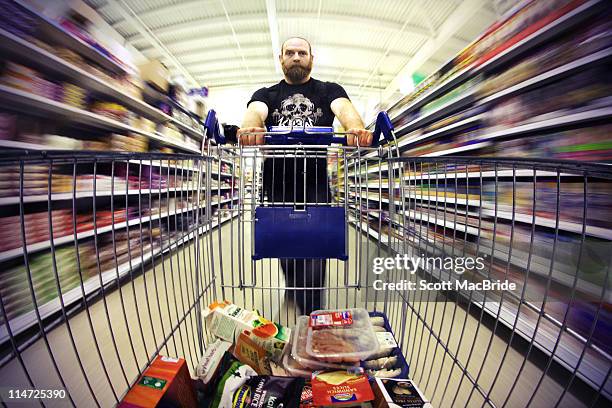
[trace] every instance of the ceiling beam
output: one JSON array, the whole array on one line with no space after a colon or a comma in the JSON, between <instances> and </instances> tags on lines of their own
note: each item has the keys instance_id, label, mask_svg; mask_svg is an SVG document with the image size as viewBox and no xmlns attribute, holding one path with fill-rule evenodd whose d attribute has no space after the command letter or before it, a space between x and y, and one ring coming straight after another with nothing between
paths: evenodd
<instances>
[{"instance_id":1,"label":"ceiling beam","mask_svg":"<svg viewBox=\"0 0 612 408\"><path fill-rule=\"evenodd\" d=\"M220 59L216 56L219 52L228 51L228 45L202 46L205 40L200 38L191 38L187 40L177 43L165 43L165 45L170 47L179 45L183 45L189 50L172 52L174 56L181 59L185 63L191 63L190 58L184 60L184 57L189 57L203 55L209 56L209 58L202 58L195 61L208 61ZM363 52L379 54L380 48L371 46L334 42L324 42L313 44L313 53L316 61L317 53L317 49L328 48L335 50L343 50L353 52ZM247 43L241 42L241 47L247 56L249 51L261 51L255 55L260 55L265 51L269 50L269 44L260 42L251 42ZM150 47L145 49L141 49L140 52L145 54L150 58L155 58L159 56L156 52L155 48ZM401 57L405 58L411 55L399 50L393 50L387 55L393 57ZM244 33L237 33L241 37L249 37L262 33L259 31L255 31ZM468 44L464 41L456 40L457 47L462 47ZM228 34L223 37L231 38L231 34Z\"/></svg>"},{"instance_id":2,"label":"ceiling beam","mask_svg":"<svg viewBox=\"0 0 612 408\"><path fill-rule=\"evenodd\" d=\"M192 0L188 1L184 1L177 4L173 4L155 8L139 13L139 17L144 20L151 18L161 17L171 13L175 13L195 8L200 8L205 7L210 4L218 4L218 0ZM107 21L114 26L124 24L130 25L122 15L120 19L112 21ZM109 3L108 3L98 8L103 11L105 7L109 7Z\"/></svg>"},{"instance_id":3,"label":"ceiling beam","mask_svg":"<svg viewBox=\"0 0 612 408\"><path fill-rule=\"evenodd\" d=\"M437 37L428 39L422 47L412 56L407 64L400 70L395 78L386 88L382 96L382 100L386 100L392 96L399 88L400 81L404 78L409 77L416 71L442 47L447 43L448 39L452 38L462 27L472 19L475 14L485 6L487 0L463 0L448 17L443 24L439 27Z\"/></svg>"},{"instance_id":4,"label":"ceiling beam","mask_svg":"<svg viewBox=\"0 0 612 408\"><path fill-rule=\"evenodd\" d=\"M404 26L404 22L398 22L394 20L369 17L357 15L333 13L327 13L323 14L319 17L317 12L283 12L276 15L277 20L288 19L308 19L314 21L320 18L321 24L326 24L335 27L339 24L348 24L357 27L373 27L387 31L398 31ZM219 16L189 21L160 28L154 30L155 34L161 38L165 36L176 36L184 33L186 36L193 35L194 27L200 27L208 29L212 32L218 32L221 25L221 28L226 27L227 21L224 16ZM231 15L232 22L237 24L259 20L262 21L267 21L267 13L243 13ZM428 28L419 26L412 24L407 24L404 31L424 37L430 37L430 31ZM138 32L137 34L126 36L126 40L131 43L143 37ZM115 24L113 27L117 28Z\"/></svg>"},{"instance_id":5,"label":"ceiling beam","mask_svg":"<svg viewBox=\"0 0 612 408\"><path fill-rule=\"evenodd\" d=\"M221 78L225 77L244 76L244 71L240 68L236 68L232 69L220 69L208 71L201 71L193 70L192 73L197 79ZM339 70L339 67L323 67L313 73L314 77L319 78L319 76L333 76L337 74ZM262 67L250 66L251 72L253 74L261 74L276 75L279 81L283 75L277 75L271 67ZM366 78L370 71L358 71L348 70L343 76L343 78L348 78L362 80ZM386 84L395 77L391 74L379 76L380 80Z\"/></svg>"},{"instance_id":6,"label":"ceiling beam","mask_svg":"<svg viewBox=\"0 0 612 408\"><path fill-rule=\"evenodd\" d=\"M107 3L127 21L140 32L141 35L155 48L159 51L166 61L173 65L175 69L179 71L185 79L187 81L194 87L198 87L199 83L181 64L155 35L137 15L126 3L124 0L107 0Z\"/></svg>"},{"instance_id":7,"label":"ceiling beam","mask_svg":"<svg viewBox=\"0 0 612 408\"><path fill-rule=\"evenodd\" d=\"M210 63L200 63L184 64L194 75L211 72L224 68L235 69L241 69L236 66L228 66L227 60L220 59L220 60L211 61ZM349 72L354 72L366 74L369 74L370 70L366 68L361 68L347 67L342 64L319 64L315 63L312 71L316 72L319 70L331 69L340 70L345 69ZM269 57L265 56L258 57L249 59L249 68L272 68ZM380 72L383 74L395 76L394 72L386 71L388 72Z\"/></svg>"},{"instance_id":8,"label":"ceiling beam","mask_svg":"<svg viewBox=\"0 0 612 408\"><path fill-rule=\"evenodd\" d=\"M279 74L281 73L281 69L280 64L278 60L278 55L280 55L279 38L279 32L276 13L276 5L275 0L266 0L266 8L271 42L272 56L274 63L276 72Z\"/></svg>"}]
</instances>

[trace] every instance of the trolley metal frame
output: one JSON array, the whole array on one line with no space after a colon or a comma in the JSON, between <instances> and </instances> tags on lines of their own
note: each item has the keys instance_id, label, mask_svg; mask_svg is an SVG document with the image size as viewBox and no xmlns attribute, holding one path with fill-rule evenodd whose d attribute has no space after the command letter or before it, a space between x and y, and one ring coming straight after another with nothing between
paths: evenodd
<instances>
[{"instance_id":1,"label":"trolley metal frame","mask_svg":"<svg viewBox=\"0 0 612 408\"><path fill-rule=\"evenodd\" d=\"M398 157L396 148L333 148L315 152L312 146L226 147L207 144L200 155L127 154L107 152L23 152L0 157L4 177L14 182L18 198L3 197L19 226L20 246L0 252L6 278L0 282L0 304L2 351L0 374L4 388L66 390L65 398L35 400L42 405L105 406L117 404L158 353L184 357L192 370L211 340L200 312L208 303L223 298L290 326L297 316L281 298L284 291L324 290L326 308L360 306L386 315L416 383L435 406L504 407L535 406L607 406L612 394L609 342L610 324L610 230L605 219L606 187L612 180L612 172L604 165L514 159ZM283 286L278 261L252 259L252 210L261 203L258 182L250 192L245 184L244 169L262 157L282 156L291 151L298 158L335 157L334 203L347 209L348 261L327 261L326 279L320 287ZM380 292L373 290L372 259L400 254L458 257L483 255L487 269L456 278L475 281L496 276L520 283L519 290L484 293L472 290L419 292L405 290ZM397 269L388 273L387 281L445 281L454 275L430 265L407 277ZM70 228L60 234L53 210L67 209ZM47 230L46 240L32 233L31 213L45 214L35 220ZM48 250L51 255L46 273L41 273L39 257ZM92 228L82 229L78 221L90 214ZM581 211L565 211L565 200L571 200ZM8 285L22 282L16 293ZM80 176L91 173L91 185ZM570 192L561 180L573 183ZM74 264L65 264L68 252ZM13 405L5 393L3 403Z\"/></svg>"}]
</instances>

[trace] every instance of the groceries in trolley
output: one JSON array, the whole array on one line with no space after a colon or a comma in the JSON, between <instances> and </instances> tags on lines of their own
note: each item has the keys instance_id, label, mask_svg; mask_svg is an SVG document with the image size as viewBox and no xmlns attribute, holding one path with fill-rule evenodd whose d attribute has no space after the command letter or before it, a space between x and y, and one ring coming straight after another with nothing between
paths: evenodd
<instances>
[{"instance_id":1,"label":"groceries in trolley","mask_svg":"<svg viewBox=\"0 0 612 408\"><path fill-rule=\"evenodd\" d=\"M209 343L195 371L193 386L197 393L198 406L216 408L253 407L293 407L360 406L375 407L392 406L390 394L376 391L376 379L397 379L400 385L408 375L408 367L384 314L379 312L368 312L361 308L318 310L307 316L298 317L295 327L290 329L268 320L256 311L244 309L230 302L223 301L210 304L203 312L207 330L215 339Z\"/></svg>"},{"instance_id":2,"label":"groceries in trolley","mask_svg":"<svg viewBox=\"0 0 612 408\"><path fill-rule=\"evenodd\" d=\"M378 408L388 407L391 408L431 408L431 405L412 381L407 379L377 379L372 387L375 395L374 406Z\"/></svg>"},{"instance_id":3,"label":"groceries in trolley","mask_svg":"<svg viewBox=\"0 0 612 408\"><path fill-rule=\"evenodd\" d=\"M391 406L422 407L414 403L425 400L418 392L414 398L403 397L397 400L391 385L385 389L385 384L397 384L396 388L407 384L408 367L384 314L359 308L320 310L306 316L300 316L292 330L268 320L255 311L244 309L227 301L211 303L203 312L208 333L217 338L210 342L195 371L193 382L184 380L183 360L158 356L130 391L120 406L125 407L158 407L163 402L188 407L197 399L197 406L215 408L254 407L320 407L335 406L350 407L357 406L378 407ZM195 400L180 401L172 387L180 387L188 396L195 395Z\"/></svg>"},{"instance_id":4,"label":"groceries in trolley","mask_svg":"<svg viewBox=\"0 0 612 408\"><path fill-rule=\"evenodd\" d=\"M136 383L130 390L118 406L120 408L129 408L170 407L179 406L183 408L196 408L198 405L195 392L185 359L171 357L157 356L151 364L145 371Z\"/></svg>"}]
</instances>

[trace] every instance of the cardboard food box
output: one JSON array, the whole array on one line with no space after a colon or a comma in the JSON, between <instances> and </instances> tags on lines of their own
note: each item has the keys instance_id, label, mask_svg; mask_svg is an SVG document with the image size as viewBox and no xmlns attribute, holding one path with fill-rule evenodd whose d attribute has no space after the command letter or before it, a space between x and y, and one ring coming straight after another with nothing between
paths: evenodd
<instances>
[{"instance_id":1,"label":"cardboard food box","mask_svg":"<svg viewBox=\"0 0 612 408\"><path fill-rule=\"evenodd\" d=\"M265 350L271 360L280 363L282 359L282 355L285 345L289 342L290 334L290 329L265 319L256 312L243 309L236 305L228 302L214 302L203 311L210 332L216 337L235 344L243 330L248 330L248 338Z\"/></svg>"},{"instance_id":2,"label":"cardboard food box","mask_svg":"<svg viewBox=\"0 0 612 408\"><path fill-rule=\"evenodd\" d=\"M374 400L374 395L367 377L362 370L355 373L347 371L321 371L313 373L311 383L314 405L324 407L338 406L349 407L362 407L364 403Z\"/></svg>"},{"instance_id":3,"label":"cardboard food box","mask_svg":"<svg viewBox=\"0 0 612 408\"><path fill-rule=\"evenodd\" d=\"M431 408L431 405L412 381L407 379L388 378L377 378L373 388L375 399L373 404L374 408Z\"/></svg>"},{"instance_id":4,"label":"cardboard food box","mask_svg":"<svg viewBox=\"0 0 612 408\"><path fill-rule=\"evenodd\" d=\"M145 64L140 65L139 68L141 79L146 82L148 82L156 87L160 91L164 92L164 93L168 92L169 86L169 80L170 74L167 68L158 60L153 60Z\"/></svg>"},{"instance_id":5,"label":"cardboard food box","mask_svg":"<svg viewBox=\"0 0 612 408\"><path fill-rule=\"evenodd\" d=\"M181 358L177 358L158 356L145 371L138 381L130 390L119 405L119 408L151 408L161 406L178 406L186 408L196 408L197 404L196 395L185 360Z\"/></svg>"}]
</instances>

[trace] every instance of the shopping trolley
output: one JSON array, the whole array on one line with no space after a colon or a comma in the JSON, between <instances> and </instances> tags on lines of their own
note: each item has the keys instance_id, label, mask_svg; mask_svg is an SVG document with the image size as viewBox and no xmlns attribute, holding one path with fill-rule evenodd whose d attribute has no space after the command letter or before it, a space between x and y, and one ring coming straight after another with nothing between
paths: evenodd
<instances>
[{"instance_id":1,"label":"shopping trolley","mask_svg":"<svg viewBox=\"0 0 612 408\"><path fill-rule=\"evenodd\" d=\"M384 319L409 367L409 375L436 407L606 406L612 396L610 334L610 189L612 175L608 166L570 162L490 158L428 158L400 157L396 142L373 148L357 148L322 145L268 145L255 148L222 145L216 119L209 116L201 155L98 152L14 152L0 156L3 211L12 218L5 220L0 287L0 380L3 403L12 406L8 390L52 390L44 405L111 406L117 404L158 354L185 358L192 373L212 339L201 311L209 304L222 298L288 327L296 321L298 297L322 291L321 307L332 309L362 307ZM299 262L298 254L271 244L256 249L257 209L280 208L287 212L281 219L305 224L309 209L341 208L344 229L340 245L313 262L325 262L324 278L314 284L284 275L282 262ZM460 275L430 262L411 275L397 269L373 274L375 260L399 255L448 258L483 257L484 269L469 268ZM481 291L460 287L449 290L412 291L407 289L377 290L380 280L389 283L456 281L478 283L488 278L508 279L518 285L514 290ZM326 184L309 192L302 183L276 183L266 177L263 159L273 159L286 169L312 166ZM321 160L330 163L319 173L317 167Z\"/></svg>"}]
</instances>

